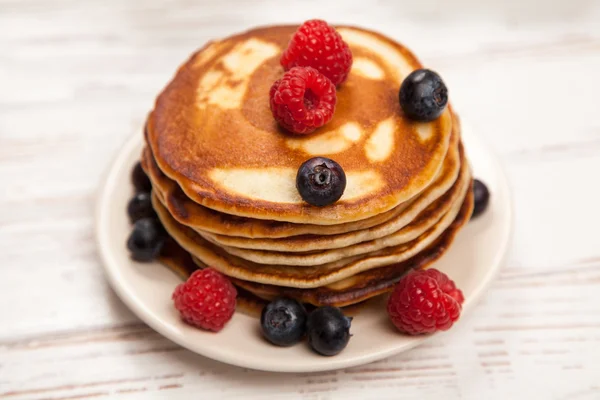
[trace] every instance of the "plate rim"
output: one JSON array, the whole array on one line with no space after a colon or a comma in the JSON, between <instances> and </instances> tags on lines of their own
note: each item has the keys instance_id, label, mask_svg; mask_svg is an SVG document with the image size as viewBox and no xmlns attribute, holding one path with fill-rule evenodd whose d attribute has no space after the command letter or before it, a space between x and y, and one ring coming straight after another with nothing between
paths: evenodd
<instances>
[{"instance_id":1,"label":"plate rim","mask_svg":"<svg viewBox=\"0 0 600 400\"><path fill-rule=\"evenodd\" d=\"M295 368L289 364L276 365L259 359L237 358L227 352L218 351L218 347L204 346L201 351L191 347L184 340L185 333L180 333L172 326L162 320L135 296L126 285L122 284L119 279L119 263L104 242L104 231L108 231L108 218L103 218L106 207L109 207L111 188L115 183L117 174L123 169L119 166L124 163L138 144L143 139L139 133L135 133L125 140L117 153L111 160L100 182L96 196L95 213L95 239L103 270L111 287L123 303L143 322L167 339L196 354L221 362L239 367L272 372L320 372L362 365L389 357L411 349L437 335L436 334L410 337L410 342L369 353L349 358L327 357L328 362ZM489 155L498 179L498 188L496 196L500 196L499 201L506 204L506 218L508 218L508 231L498 247L503 250L498 252L493 262L475 290L465 301L462 313L463 317L477 304L504 264L514 235L514 205L509 182L501 161L484 140L465 127L463 122L463 131L469 132L466 147L469 141L477 141L479 147L484 148Z\"/></svg>"}]
</instances>

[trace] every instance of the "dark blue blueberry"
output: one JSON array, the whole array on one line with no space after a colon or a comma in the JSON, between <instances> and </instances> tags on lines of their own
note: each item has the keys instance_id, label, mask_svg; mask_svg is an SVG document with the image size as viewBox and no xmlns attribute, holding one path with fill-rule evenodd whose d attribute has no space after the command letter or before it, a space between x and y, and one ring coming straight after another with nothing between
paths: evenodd
<instances>
[{"instance_id":1,"label":"dark blue blueberry","mask_svg":"<svg viewBox=\"0 0 600 400\"><path fill-rule=\"evenodd\" d=\"M148 177L142 167L139 161L134 167L131 174L131 181L135 188L136 192L150 192L152 188L151 183Z\"/></svg>"},{"instance_id":2,"label":"dark blue blueberry","mask_svg":"<svg viewBox=\"0 0 600 400\"><path fill-rule=\"evenodd\" d=\"M473 185L474 203L474 208L471 219L480 215L487 209L489 202L490 197L490 193L486 185L478 179L474 179Z\"/></svg>"},{"instance_id":3,"label":"dark blue blueberry","mask_svg":"<svg viewBox=\"0 0 600 400\"><path fill-rule=\"evenodd\" d=\"M131 223L134 223L142 218L155 217L156 215L152 205L151 194L147 192L137 192L134 196L130 201L127 208L129 218Z\"/></svg>"},{"instance_id":4,"label":"dark blue blueberry","mask_svg":"<svg viewBox=\"0 0 600 400\"><path fill-rule=\"evenodd\" d=\"M331 356L338 354L347 346L351 335L349 332L352 318L345 316L339 308L335 307L325 306L317 309L310 314L307 323L308 341L313 350L322 355Z\"/></svg>"},{"instance_id":5,"label":"dark blue blueberry","mask_svg":"<svg viewBox=\"0 0 600 400\"><path fill-rule=\"evenodd\" d=\"M166 233L159 221L155 218L144 218L137 221L134 225L133 230L128 239L127 244L132 259L142 262L148 262L154 260L160 253L166 238Z\"/></svg>"},{"instance_id":6,"label":"dark blue blueberry","mask_svg":"<svg viewBox=\"0 0 600 400\"><path fill-rule=\"evenodd\" d=\"M304 162L299 168L296 179L296 187L303 200L312 205L321 207L331 204L340 199L346 187L346 176L341 166L336 162L330 159L322 157L315 157Z\"/></svg>"},{"instance_id":7,"label":"dark blue blueberry","mask_svg":"<svg viewBox=\"0 0 600 400\"><path fill-rule=\"evenodd\" d=\"M264 336L272 343L279 346L290 346L298 342L304 337L306 330L307 313L304 307L297 301L293 299L283 298L278 298L271 302L263 308L261 316L261 325Z\"/></svg>"},{"instance_id":8,"label":"dark blue blueberry","mask_svg":"<svg viewBox=\"0 0 600 400\"><path fill-rule=\"evenodd\" d=\"M436 73L430 70L424 69L419 69L414 71L406 77L402 83L399 94L399 99L401 107L405 114L411 119L419 121L430 121L434 120L440 116L446 107L448 100L448 92L446 87L440 76Z\"/></svg>"}]
</instances>

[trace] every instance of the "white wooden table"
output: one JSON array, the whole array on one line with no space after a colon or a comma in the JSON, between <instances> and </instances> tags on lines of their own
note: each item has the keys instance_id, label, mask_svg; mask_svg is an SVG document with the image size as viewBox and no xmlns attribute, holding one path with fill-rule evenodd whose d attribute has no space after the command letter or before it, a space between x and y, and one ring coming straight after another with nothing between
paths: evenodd
<instances>
[{"instance_id":1,"label":"white wooden table","mask_svg":"<svg viewBox=\"0 0 600 400\"><path fill-rule=\"evenodd\" d=\"M469 0L375 1L284 1L94 0L0 0L0 325L0 398L10 400L96 398L141 399L218 399L222 398L267 399L600 399L600 133L600 3L594 0L497 2ZM514 191L516 226L514 244L505 267L478 307L449 332L439 335L417 349L375 364L329 373L282 375L245 370L211 361L182 349L152 331L127 310L106 283L96 251L93 230L94 197L103 171L124 141L139 129L157 93L187 56L210 38L224 36L254 25L301 21L313 17L366 26L384 32L412 47L428 65L440 72L451 90L451 99L464 119L487 139L503 159Z\"/></svg>"}]
</instances>

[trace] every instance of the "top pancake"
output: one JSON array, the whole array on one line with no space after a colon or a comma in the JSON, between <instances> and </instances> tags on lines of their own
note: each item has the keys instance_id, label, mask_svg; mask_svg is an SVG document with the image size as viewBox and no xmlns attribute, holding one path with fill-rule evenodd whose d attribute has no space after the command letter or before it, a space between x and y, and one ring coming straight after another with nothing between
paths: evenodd
<instances>
[{"instance_id":1,"label":"top pancake","mask_svg":"<svg viewBox=\"0 0 600 400\"><path fill-rule=\"evenodd\" d=\"M337 89L338 104L332 121L308 136L292 135L281 130L269 111L269 87L284 74L278 59L296 28L292 26L276 26L257 29L210 44L195 54L178 71L175 77L158 98L147 124L148 143L161 172L177 182L188 197L206 207L232 215L305 224L328 225L357 221L388 211L423 191L436 177L448 149L452 123L449 108L434 122L420 124L405 117L398 103L398 90L404 77L421 65L407 49L380 34L352 27L339 27L338 31L353 51L354 65L347 81ZM295 187L296 172L301 163L314 156L326 156L334 159L344 168L348 181L344 196L335 204L319 208L303 202Z\"/></svg>"}]
</instances>

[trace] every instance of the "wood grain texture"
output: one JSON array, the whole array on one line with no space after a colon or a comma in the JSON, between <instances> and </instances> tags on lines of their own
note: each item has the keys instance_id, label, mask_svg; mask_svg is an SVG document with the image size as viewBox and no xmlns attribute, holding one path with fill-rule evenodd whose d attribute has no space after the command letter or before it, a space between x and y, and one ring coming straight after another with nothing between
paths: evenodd
<instances>
[{"instance_id":1,"label":"wood grain texture","mask_svg":"<svg viewBox=\"0 0 600 400\"><path fill-rule=\"evenodd\" d=\"M600 85L600 4L595 0L548 1L486 2L471 0L403 2L390 1L168 0L125 1L31 0L0 0L0 327L0 398L14 400L95 398L142 399L166 398L267 399L561 399L600 399L600 252L597 229L600 219L598 175L600 168L600 118L598 96ZM506 266L478 307L451 331L437 336L416 349L371 365L327 373L280 375L235 368L197 356L162 338L134 317L116 297L104 279L95 246L93 231L93 203L102 173L123 142L140 127L157 93L187 56L207 40L257 25L298 21L315 17L378 29L414 48L426 64L441 72L451 90L452 100L461 114L502 156L514 190L516 225L514 244Z\"/></svg>"}]
</instances>

